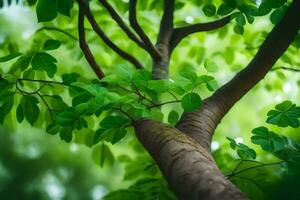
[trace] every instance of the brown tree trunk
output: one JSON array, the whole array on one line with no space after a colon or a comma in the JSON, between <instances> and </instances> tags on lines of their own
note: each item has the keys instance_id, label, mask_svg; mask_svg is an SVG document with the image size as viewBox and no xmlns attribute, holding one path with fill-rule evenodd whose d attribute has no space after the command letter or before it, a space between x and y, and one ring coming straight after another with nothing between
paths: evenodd
<instances>
[{"instance_id":1,"label":"brown tree trunk","mask_svg":"<svg viewBox=\"0 0 300 200\"><path fill-rule=\"evenodd\" d=\"M283 19L274 28L268 36L253 59L246 68L241 71L230 81L218 90L209 98L204 101L202 106L197 112L184 113L176 127L171 127L162 123L150 120L140 120L135 123L135 130L137 137L156 162L174 192L180 200L246 200L248 198L228 180L221 173L213 159L210 151L211 139L215 129L220 121L236 102L238 101L263 78L289 46L298 32L300 27L300 0L294 0ZM161 29L158 42L156 46L162 56L159 60L153 60L153 79L168 79L171 33L173 33L172 23L168 25L169 29ZM172 16L164 15L167 17L171 18Z\"/></svg>"},{"instance_id":2,"label":"brown tree trunk","mask_svg":"<svg viewBox=\"0 0 300 200\"><path fill-rule=\"evenodd\" d=\"M197 141L173 127L151 120L141 120L136 122L135 129L137 137L157 163L162 173L170 185L174 192L180 200L239 200L247 200L248 198L228 180L224 177L216 165L209 151L198 143Z\"/></svg>"}]
</instances>

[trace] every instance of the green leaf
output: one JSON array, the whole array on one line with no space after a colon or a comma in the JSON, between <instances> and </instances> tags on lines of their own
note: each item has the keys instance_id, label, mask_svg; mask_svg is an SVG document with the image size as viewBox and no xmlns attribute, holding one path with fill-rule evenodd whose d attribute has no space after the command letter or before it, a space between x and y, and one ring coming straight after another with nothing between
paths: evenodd
<instances>
[{"instance_id":1,"label":"green leaf","mask_svg":"<svg viewBox=\"0 0 300 200\"><path fill-rule=\"evenodd\" d=\"M0 107L0 124L3 124L4 121L6 116L9 114L13 106L14 100L13 95L6 97L5 101L4 102ZM1 102L1 98L0 100Z\"/></svg>"},{"instance_id":2,"label":"green leaf","mask_svg":"<svg viewBox=\"0 0 300 200\"><path fill-rule=\"evenodd\" d=\"M267 122L267 123L276 125L280 127L285 127L289 126L295 128L296 128L300 126L300 120L299 122L300 114L300 107L296 107L296 105L289 101L285 101L275 106L275 110L272 110L268 112L267 117L268 115Z\"/></svg>"},{"instance_id":3,"label":"green leaf","mask_svg":"<svg viewBox=\"0 0 300 200\"><path fill-rule=\"evenodd\" d=\"M255 135L251 137L251 139L252 143L260 145L265 151L268 151L274 153L284 149L286 142L284 139L273 132L269 131L266 127L259 127L254 129L253 128L252 133Z\"/></svg>"},{"instance_id":4,"label":"green leaf","mask_svg":"<svg viewBox=\"0 0 300 200\"><path fill-rule=\"evenodd\" d=\"M31 62L33 69L38 70L42 70L46 71L48 76L51 78L52 78L57 71L57 67L54 63L58 61L53 57L50 55L46 53L38 53L36 54L35 54Z\"/></svg>"},{"instance_id":5,"label":"green leaf","mask_svg":"<svg viewBox=\"0 0 300 200\"><path fill-rule=\"evenodd\" d=\"M57 40L50 39L48 40L44 43L44 47L42 48L45 50L53 50L59 48L61 46L61 42Z\"/></svg>"},{"instance_id":6,"label":"green leaf","mask_svg":"<svg viewBox=\"0 0 300 200\"><path fill-rule=\"evenodd\" d=\"M275 24L279 23L285 14L287 10L287 7L285 6L283 6L279 8L272 12L271 16L270 14L270 19L273 24Z\"/></svg>"},{"instance_id":7,"label":"green leaf","mask_svg":"<svg viewBox=\"0 0 300 200\"><path fill-rule=\"evenodd\" d=\"M250 159L255 159L257 155L256 154L255 150L252 149L246 145L241 143L238 143L233 139L229 137L225 137L230 141L230 145L232 149L237 151L237 153L240 158L245 160Z\"/></svg>"},{"instance_id":8,"label":"green leaf","mask_svg":"<svg viewBox=\"0 0 300 200\"><path fill-rule=\"evenodd\" d=\"M216 7L212 4L207 4L203 7L203 11L206 16L210 17L215 15L216 11Z\"/></svg>"},{"instance_id":9,"label":"green leaf","mask_svg":"<svg viewBox=\"0 0 300 200\"><path fill-rule=\"evenodd\" d=\"M236 18L235 18L238 25L240 26L244 26L246 24L246 20L242 12L239 12L236 16Z\"/></svg>"},{"instance_id":10,"label":"green leaf","mask_svg":"<svg viewBox=\"0 0 300 200\"><path fill-rule=\"evenodd\" d=\"M32 57L31 55L25 55L23 56L22 56L19 58L18 59L12 66L10 70L11 73L12 71L12 73L17 70L20 69L22 71L26 70L28 67L31 61Z\"/></svg>"},{"instance_id":11,"label":"green leaf","mask_svg":"<svg viewBox=\"0 0 300 200\"><path fill-rule=\"evenodd\" d=\"M70 9L72 8L74 1L72 0L57 0L57 6L58 12L66 16L70 17Z\"/></svg>"},{"instance_id":12,"label":"green leaf","mask_svg":"<svg viewBox=\"0 0 300 200\"><path fill-rule=\"evenodd\" d=\"M171 124L176 124L176 122L177 122L179 118L179 114L175 111L171 111L168 116L168 122Z\"/></svg>"},{"instance_id":13,"label":"green leaf","mask_svg":"<svg viewBox=\"0 0 300 200\"><path fill-rule=\"evenodd\" d=\"M185 112L191 112L195 111L199 109L202 103L202 101L200 97L197 93L188 93L190 94L186 94L182 99L181 103L183 108Z\"/></svg>"},{"instance_id":14,"label":"green leaf","mask_svg":"<svg viewBox=\"0 0 300 200\"><path fill-rule=\"evenodd\" d=\"M114 162L114 157L110 149L106 144L102 143L102 144L96 146L93 150L92 154L93 160L94 160L96 164L99 164L102 168L106 163L106 165L111 166Z\"/></svg>"},{"instance_id":15,"label":"green leaf","mask_svg":"<svg viewBox=\"0 0 300 200\"><path fill-rule=\"evenodd\" d=\"M217 14L220 15L226 15L231 13L234 9L234 8L227 4L223 4L225 3L221 4L217 11Z\"/></svg>"},{"instance_id":16,"label":"green leaf","mask_svg":"<svg viewBox=\"0 0 300 200\"><path fill-rule=\"evenodd\" d=\"M70 127L63 127L60 132L60 136L61 140L66 141L64 142L70 143L72 141L73 135L72 136L73 127L69 126Z\"/></svg>"},{"instance_id":17,"label":"green leaf","mask_svg":"<svg viewBox=\"0 0 300 200\"><path fill-rule=\"evenodd\" d=\"M17 120L20 124L24 119L24 114L22 104L21 102L17 107L16 113L17 119Z\"/></svg>"},{"instance_id":18,"label":"green leaf","mask_svg":"<svg viewBox=\"0 0 300 200\"><path fill-rule=\"evenodd\" d=\"M218 67L216 63L213 61L209 59L206 59L204 63L204 65L205 69L209 72L216 72L218 71Z\"/></svg>"},{"instance_id":19,"label":"green leaf","mask_svg":"<svg viewBox=\"0 0 300 200\"><path fill-rule=\"evenodd\" d=\"M40 110L37 104L39 102L37 98L33 96L25 95L27 96L23 96L21 102L22 100L22 106L24 115L26 120L32 125L33 125L36 120L37 120L40 113Z\"/></svg>"},{"instance_id":20,"label":"green leaf","mask_svg":"<svg viewBox=\"0 0 300 200\"><path fill-rule=\"evenodd\" d=\"M50 123L47 127L46 129L47 133L51 134L52 135L56 135L60 130L60 126L56 123Z\"/></svg>"},{"instance_id":21,"label":"green leaf","mask_svg":"<svg viewBox=\"0 0 300 200\"><path fill-rule=\"evenodd\" d=\"M56 18L57 16L57 8L56 1L54 0L39 0L36 7L36 11L38 20L38 22L45 22L50 21Z\"/></svg>"},{"instance_id":22,"label":"green leaf","mask_svg":"<svg viewBox=\"0 0 300 200\"><path fill-rule=\"evenodd\" d=\"M2 57L0 57L0 62L6 62L13 59L22 55L21 53L15 53Z\"/></svg>"},{"instance_id":23,"label":"green leaf","mask_svg":"<svg viewBox=\"0 0 300 200\"><path fill-rule=\"evenodd\" d=\"M68 126L74 124L74 123L77 119L77 117L73 109L72 108L68 108L70 109L65 110L62 112L57 114L56 118L57 124L61 125L62 126Z\"/></svg>"},{"instance_id":24,"label":"green leaf","mask_svg":"<svg viewBox=\"0 0 300 200\"><path fill-rule=\"evenodd\" d=\"M105 134L104 134L106 130L106 129L101 128L97 130L94 136L93 143L94 144L96 144L102 140L105 139Z\"/></svg>"},{"instance_id":25,"label":"green leaf","mask_svg":"<svg viewBox=\"0 0 300 200\"><path fill-rule=\"evenodd\" d=\"M101 127L106 129L111 128L119 128L123 126L129 122L128 118L123 117L119 116L108 116L104 118L100 123L100 125Z\"/></svg>"},{"instance_id":26,"label":"green leaf","mask_svg":"<svg viewBox=\"0 0 300 200\"><path fill-rule=\"evenodd\" d=\"M239 25L235 25L234 28L234 32L238 34L243 35L244 31L244 27Z\"/></svg>"},{"instance_id":27,"label":"green leaf","mask_svg":"<svg viewBox=\"0 0 300 200\"><path fill-rule=\"evenodd\" d=\"M69 85L77 81L77 78L80 76L76 73L73 73L69 74L64 74L62 75L62 79L64 84Z\"/></svg>"},{"instance_id":28,"label":"green leaf","mask_svg":"<svg viewBox=\"0 0 300 200\"><path fill-rule=\"evenodd\" d=\"M230 146L234 151L236 149L237 145L236 141L233 139L229 137L225 137L228 138L226 139L230 141Z\"/></svg>"}]
</instances>

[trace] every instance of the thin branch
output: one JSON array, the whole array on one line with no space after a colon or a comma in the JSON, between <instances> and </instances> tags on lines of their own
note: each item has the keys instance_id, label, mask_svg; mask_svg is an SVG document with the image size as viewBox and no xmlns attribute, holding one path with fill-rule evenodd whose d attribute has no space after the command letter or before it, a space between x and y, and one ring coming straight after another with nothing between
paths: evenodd
<instances>
[{"instance_id":1,"label":"thin branch","mask_svg":"<svg viewBox=\"0 0 300 200\"><path fill-rule=\"evenodd\" d=\"M147 107L150 109L155 107L159 107L163 105L174 103L178 103L182 101L179 100L173 100L175 101L170 101L158 104L154 104L154 105Z\"/></svg>"},{"instance_id":2,"label":"thin branch","mask_svg":"<svg viewBox=\"0 0 300 200\"><path fill-rule=\"evenodd\" d=\"M195 33L200 32L204 32L214 30L223 27L228 24L231 20L232 19L232 15L230 15L223 18L212 22L204 23L199 23L183 27L177 28L174 29L174 32L171 43L171 49L173 49L177 46L180 41L189 35Z\"/></svg>"},{"instance_id":3,"label":"thin branch","mask_svg":"<svg viewBox=\"0 0 300 200\"><path fill-rule=\"evenodd\" d=\"M37 93L37 94L43 102L47 108L48 109L52 122L54 120L54 116L52 110L49 105L40 93Z\"/></svg>"},{"instance_id":4,"label":"thin branch","mask_svg":"<svg viewBox=\"0 0 300 200\"><path fill-rule=\"evenodd\" d=\"M241 179L246 180L252 183L258 188L262 191L265 192L265 190L257 183L251 179L249 178L239 176L235 176L235 178L237 178Z\"/></svg>"},{"instance_id":5,"label":"thin branch","mask_svg":"<svg viewBox=\"0 0 300 200\"><path fill-rule=\"evenodd\" d=\"M276 165L284 163L286 163L286 161L278 161L280 162L270 163L263 163L263 164L251 167L238 171L229 175L226 176L229 178L235 177L234 176L248 171L251 170L263 167L269 166Z\"/></svg>"},{"instance_id":6,"label":"thin branch","mask_svg":"<svg viewBox=\"0 0 300 200\"><path fill-rule=\"evenodd\" d=\"M97 63L86 41L85 35L84 22L84 11L82 7L83 6L79 6L78 21L78 27L79 41L80 47L86 59L99 79L101 79L104 77L104 73L101 69L99 65Z\"/></svg>"},{"instance_id":7,"label":"thin branch","mask_svg":"<svg viewBox=\"0 0 300 200\"><path fill-rule=\"evenodd\" d=\"M145 45L130 29L125 23L122 18L111 5L111 4L108 3L107 0L99 0L99 1L107 10L116 23L118 24L130 39L134 41L137 45L144 49L146 49Z\"/></svg>"},{"instance_id":8,"label":"thin branch","mask_svg":"<svg viewBox=\"0 0 300 200\"><path fill-rule=\"evenodd\" d=\"M66 31L63 30L59 28L53 27L43 27L39 28L38 30L36 30L35 34L36 34L44 30L54 31L62 33L74 40L78 41L78 38L77 38L71 34Z\"/></svg>"},{"instance_id":9,"label":"thin branch","mask_svg":"<svg viewBox=\"0 0 300 200\"><path fill-rule=\"evenodd\" d=\"M280 67L277 67L272 69L272 71L283 70L294 72L300 72L300 69L291 68L287 67L282 67L284 66Z\"/></svg>"},{"instance_id":10,"label":"thin branch","mask_svg":"<svg viewBox=\"0 0 300 200\"><path fill-rule=\"evenodd\" d=\"M120 111L120 112L128 117L132 122L133 123L136 121L131 115L126 112L121 108L117 108L116 107L112 108L112 109Z\"/></svg>"},{"instance_id":11,"label":"thin branch","mask_svg":"<svg viewBox=\"0 0 300 200\"><path fill-rule=\"evenodd\" d=\"M129 54L122 50L107 37L107 36L97 23L88 5L82 0L77 0L82 10L83 8L85 12L84 12L90 23L93 29L102 40L107 45L120 56L124 59L128 61L134 65L137 69L142 69L143 67L139 61L135 58Z\"/></svg>"},{"instance_id":12,"label":"thin branch","mask_svg":"<svg viewBox=\"0 0 300 200\"><path fill-rule=\"evenodd\" d=\"M53 81L43 80L30 79L26 78L20 78L19 77L18 82L22 81L37 82L42 83L57 84L64 85L64 83L62 82Z\"/></svg>"},{"instance_id":13,"label":"thin branch","mask_svg":"<svg viewBox=\"0 0 300 200\"><path fill-rule=\"evenodd\" d=\"M129 18L130 24L144 43L149 54L154 58L160 58L161 56L160 52L158 51L149 38L143 30L139 24L137 20L136 11L137 0L129 0Z\"/></svg>"},{"instance_id":14,"label":"thin branch","mask_svg":"<svg viewBox=\"0 0 300 200\"><path fill-rule=\"evenodd\" d=\"M174 19L175 0L164 0L164 8L163 15L161 19L159 32L157 40L157 44L159 44L160 43L169 45L169 43L171 39L173 33L174 25L173 21Z\"/></svg>"},{"instance_id":15,"label":"thin branch","mask_svg":"<svg viewBox=\"0 0 300 200\"><path fill-rule=\"evenodd\" d=\"M174 99L178 101L179 99L172 93L173 92L167 91Z\"/></svg>"}]
</instances>

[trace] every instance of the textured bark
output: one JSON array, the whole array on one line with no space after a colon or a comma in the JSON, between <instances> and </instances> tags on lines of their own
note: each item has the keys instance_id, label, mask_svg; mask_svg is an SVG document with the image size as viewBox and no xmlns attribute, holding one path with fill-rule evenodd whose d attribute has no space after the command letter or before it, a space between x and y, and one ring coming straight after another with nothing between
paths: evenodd
<instances>
[{"instance_id":1,"label":"textured bark","mask_svg":"<svg viewBox=\"0 0 300 200\"><path fill-rule=\"evenodd\" d=\"M246 200L249 199L228 180L221 173L215 163L209 151L203 147L196 141L180 131L176 128L170 127L161 123L149 120L140 120L135 123L135 129L137 137L158 164L162 173L168 182L174 192L180 200L239 200Z\"/></svg>"}]
</instances>

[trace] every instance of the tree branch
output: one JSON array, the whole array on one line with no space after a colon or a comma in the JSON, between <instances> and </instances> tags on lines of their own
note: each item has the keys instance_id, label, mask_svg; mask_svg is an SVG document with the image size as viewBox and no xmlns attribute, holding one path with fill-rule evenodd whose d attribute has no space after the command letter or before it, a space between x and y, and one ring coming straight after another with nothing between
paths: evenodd
<instances>
[{"instance_id":1,"label":"tree branch","mask_svg":"<svg viewBox=\"0 0 300 200\"><path fill-rule=\"evenodd\" d=\"M228 16L223 18L212 22L204 23L199 23L183 27L177 28L174 29L174 32L172 38L171 44L171 48L172 50L177 46L180 41L191 34L199 32L202 32L214 30L225 26L226 25L231 21L232 17L232 15L230 15Z\"/></svg>"},{"instance_id":2,"label":"tree branch","mask_svg":"<svg viewBox=\"0 0 300 200\"><path fill-rule=\"evenodd\" d=\"M294 72L300 72L300 69L291 68L282 66L283 67L277 67L272 69L272 71L283 70Z\"/></svg>"},{"instance_id":3,"label":"tree branch","mask_svg":"<svg viewBox=\"0 0 300 200\"><path fill-rule=\"evenodd\" d=\"M44 26L46 27L42 27L37 30L36 30L35 34L39 33L40 32L45 30L52 31L60 32L60 33L64 34L74 40L78 41L78 38L77 38L71 34L66 31L56 27L50 27Z\"/></svg>"},{"instance_id":4,"label":"tree branch","mask_svg":"<svg viewBox=\"0 0 300 200\"><path fill-rule=\"evenodd\" d=\"M263 79L268 72L290 45L300 29L300 0L294 0L283 18L273 29L267 37L252 60L245 69L241 71L231 80L226 84L220 88L210 97L204 101L202 106L199 111L188 113L184 113L181 119L177 125L177 128L194 138L207 149L210 149L211 138L216 127L224 116L234 105L238 101L252 88L261 80Z\"/></svg>"},{"instance_id":5,"label":"tree branch","mask_svg":"<svg viewBox=\"0 0 300 200\"><path fill-rule=\"evenodd\" d=\"M173 33L174 23L173 25L174 13L175 0L164 0L164 10L162 18L160 23L160 27L158 36L157 40L157 44L161 43L168 44L168 46Z\"/></svg>"},{"instance_id":6,"label":"tree branch","mask_svg":"<svg viewBox=\"0 0 300 200\"><path fill-rule=\"evenodd\" d=\"M107 0L99 0L99 1L106 9L109 13L113 19L121 28L131 40L133 40L137 45L146 50L145 44L135 35L125 23L122 19L121 17L111 5L111 4L108 3Z\"/></svg>"},{"instance_id":7,"label":"tree branch","mask_svg":"<svg viewBox=\"0 0 300 200\"><path fill-rule=\"evenodd\" d=\"M104 73L101 69L99 65L97 63L86 41L85 35L84 22L84 11L82 7L80 6L79 5L78 21L78 25L79 43L80 47L85 57L88 62L99 79L101 79L104 77Z\"/></svg>"},{"instance_id":8,"label":"tree branch","mask_svg":"<svg viewBox=\"0 0 300 200\"><path fill-rule=\"evenodd\" d=\"M97 23L88 5L82 0L77 0L79 4L79 5L86 12L84 12L90 23L93 29L97 34L103 41L106 44L114 51L120 56L124 59L128 61L134 65L137 69L142 69L143 67L138 60L124 51L122 50L107 37L107 36Z\"/></svg>"},{"instance_id":9,"label":"tree branch","mask_svg":"<svg viewBox=\"0 0 300 200\"><path fill-rule=\"evenodd\" d=\"M146 46L146 48L149 53L152 57L153 58L160 58L161 56L160 52L158 51L149 38L140 26L137 20L136 11L137 0L130 0L129 3L129 18L130 24L144 43Z\"/></svg>"}]
</instances>

